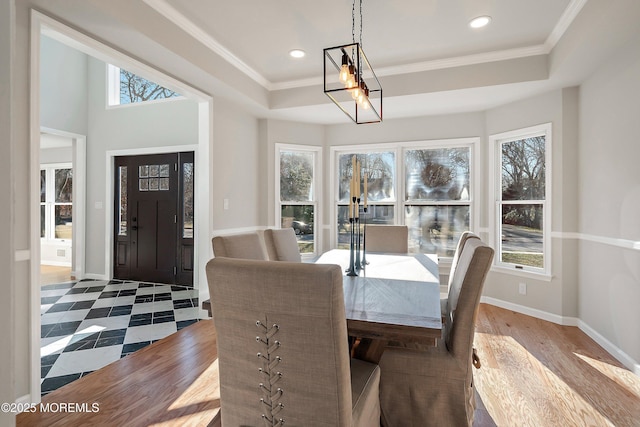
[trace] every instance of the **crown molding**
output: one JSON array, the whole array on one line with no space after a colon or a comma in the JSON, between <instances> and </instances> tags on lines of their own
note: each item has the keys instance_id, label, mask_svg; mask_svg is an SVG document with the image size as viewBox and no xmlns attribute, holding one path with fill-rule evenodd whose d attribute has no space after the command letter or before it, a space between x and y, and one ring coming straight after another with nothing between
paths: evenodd
<instances>
[{"instance_id":1,"label":"crown molding","mask_svg":"<svg viewBox=\"0 0 640 427\"><path fill-rule=\"evenodd\" d=\"M258 72L243 61L185 16L178 11L165 0L141 0L166 18L214 52L259 84L268 90L273 84Z\"/></svg>"},{"instance_id":2,"label":"crown molding","mask_svg":"<svg viewBox=\"0 0 640 427\"><path fill-rule=\"evenodd\" d=\"M448 58L380 68L376 68L376 75L381 76L397 75L473 65L484 63L514 59L532 56L549 54L563 35L588 0L571 0L544 44L525 47ZM210 49L253 80L269 91L291 89L322 84L322 77L314 77L273 83L239 58L215 39L172 6L167 0L141 0L146 4Z\"/></svg>"},{"instance_id":3,"label":"crown molding","mask_svg":"<svg viewBox=\"0 0 640 427\"><path fill-rule=\"evenodd\" d=\"M588 0L572 0L563 13L545 42L545 45L549 52L552 50L564 34Z\"/></svg>"}]
</instances>

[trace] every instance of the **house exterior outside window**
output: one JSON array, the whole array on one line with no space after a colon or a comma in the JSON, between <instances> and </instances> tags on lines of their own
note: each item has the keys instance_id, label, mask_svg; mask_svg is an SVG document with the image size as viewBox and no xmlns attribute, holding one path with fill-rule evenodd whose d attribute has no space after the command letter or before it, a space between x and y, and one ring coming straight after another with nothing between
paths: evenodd
<instances>
[{"instance_id":1,"label":"house exterior outside window","mask_svg":"<svg viewBox=\"0 0 640 427\"><path fill-rule=\"evenodd\" d=\"M494 234L496 254L495 261L496 266L511 270L550 275L551 269L550 239L551 229L551 208L550 204L551 184L551 123L490 136L494 166L493 199L495 203L494 216Z\"/></svg>"},{"instance_id":2,"label":"house exterior outside window","mask_svg":"<svg viewBox=\"0 0 640 427\"><path fill-rule=\"evenodd\" d=\"M318 198L321 193L320 182L320 172L321 147L317 147L300 145L276 144L276 181L275 185L276 193L276 224L281 228L293 228L296 234L301 255L306 258L317 254L319 246L319 215Z\"/></svg>"},{"instance_id":3,"label":"house exterior outside window","mask_svg":"<svg viewBox=\"0 0 640 427\"><path fill-rule=\"evenodd\" d=\"M351 160L354 155L361 164L362 174L367 176L367 212L360 211L360 224L392 224L407 225L409 232L409 252L436 253L443 257L452 257L460 234L477 226L475 222L478 216L476 198L477 150L478 138L464 138L460 139L405 142L332 148L334 203L334 230L335 247L348 248L349 231L348 208L349 180L351 176ZM362 200L364 196L363 185L360 190Z\"/></svg>"}]
</instances>

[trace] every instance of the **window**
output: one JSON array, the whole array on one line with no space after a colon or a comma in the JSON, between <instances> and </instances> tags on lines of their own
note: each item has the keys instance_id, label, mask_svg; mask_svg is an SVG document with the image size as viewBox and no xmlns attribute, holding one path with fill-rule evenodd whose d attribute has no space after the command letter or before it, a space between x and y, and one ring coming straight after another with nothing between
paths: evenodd
<instances>
[{"instance_id":1,"label":"window","mask_svg":"<svg viewBox=\"0 0 640 427\"><path fill-rule=\"evenodd\" d=\"M137 75L121 68L109 64L107 68L108 82L108 105L110 106L140 103L180 97L179 94L158 84Z\"/></svg>"},{"instance_id":2,"label":"window","mask_svg":"<svg viewBox=\"0 0 640 427\"><path fill-rule=\"evenodd\" d=\"M63 165L49 165L41 167L41 195L40 199L41 211L41 238L49 240L58 239L71 240L72 236L72 222L73 218L72 207L73 173L70 163Z\"/></svg>"},{"instance_id":3,"label":"window","mask_svg":"<svg viewBox=\"0 0 640 427\"><path fill-rule=\"evenodd\" d=\"M282 228L293 228L296 234L300 251L303 256L316 254L318 242L317 236L318 208L317 198L319 193L319 182L318 165L321 148L304 146L276 144L276 201L276 222Z\"/></svg>"},{"instance_id":4,"label":"window","mask_svg":"<svg viewBox=\"0 0 640 427\"><path fill-rule=\"evenodd\" d=\"M361 146L346 148L334 148L337 180L336 190L336 248L348 248L349 231L348 208L349 180L351 176L351 158L355 155L360 162L363 173L367 175L368 187L367 191L368 213L360 212L361 223L374 224L405 224L409 230L409 248L410 252L436 253L443 257L453 256L460 234L473 227L474 208L473 163L476 138L442 141L428 141L407 143L387 144L378 148L374 146Z\"/></svg>"},{"instance_id":5,"label":"window","mask_svg":"<svg viewBox=\"0 0 640 427\"><path fill-rule=\"evenodd\" d=\"M413 252L437 253L442 256L453 256L459 237L462 232L470 229L470 210L471 206L470 171L471 147L461 147L406 149L404 153L405 175L404 223L409 227L409 248Z\"/></svg>"},{"instance_id":6,"label":"window","mask_svg":"<svg viewBox=\"0 0 640 427\"><path fill-rule=\"evenodd\" d=\"M494 151L496 184L494 188L496 204L496 234L497 248L496 264L508 268L546 274L550 274L550 206L548 199L551 180L548 172L550 165L551 141L551 125L548 124L491 136Z\"/></svg>"},{"instance_id":7,"label":"window","mask_svg":"<svg viewBox=\"0 0 640 427\"><path fill-rule=\"evenodd\" d=\"M364 213L364 197L361 198L360 209L361 225L365 222L369 224L395 224L396 188L396 150L379 150L381 151L357 152L341 152L337 153L338 175L337 208L337 248L348 248L350 236L349 209L350 182L352 174L352 160L354 155L360 164L362 173L367 175L368 192L367 199L367 214ZM363 175L359 193L362 195L364 179Z\"/></svg>"}]
</instances>

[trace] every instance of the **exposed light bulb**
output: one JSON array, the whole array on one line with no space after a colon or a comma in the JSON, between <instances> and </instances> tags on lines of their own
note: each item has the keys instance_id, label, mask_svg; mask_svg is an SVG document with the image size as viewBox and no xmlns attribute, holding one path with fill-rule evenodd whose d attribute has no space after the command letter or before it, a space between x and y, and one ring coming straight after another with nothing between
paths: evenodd
<instances>
[{"instance_id":1,"label":"exposed light bulb","mask_svg":"<svg viewBox=\"0 0 640 427\"><path fill-rule=\"evenodd\" d=\"M348 66L349 74L348 79L346 83L346 84L348 88L352 88L356 86L355 75L355 68L352 64Z\"/></svg>"},{"instance_id":2,"label":"exposed light bulb","mask_svg":"<svg viewBox=\"0 0 640 427\"><path fill-rule=\"evenodd\" d=\"M339 77L339 81L344 84L346 84L348 80L349 76L349 73L348 58L346 54L342 54L342 64L340 70Z\"/></svg>"}]
</instances>

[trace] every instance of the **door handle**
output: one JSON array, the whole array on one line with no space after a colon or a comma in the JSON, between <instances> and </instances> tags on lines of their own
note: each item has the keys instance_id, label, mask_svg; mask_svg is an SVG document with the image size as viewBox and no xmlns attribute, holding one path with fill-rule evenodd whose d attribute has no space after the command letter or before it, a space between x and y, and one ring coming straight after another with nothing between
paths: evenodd
<instances>
[{"instance_id":1,"label":"door handle","mask_svg":"<svg viewBox=\"0 0 640 427\"><path fill-rule=\"evenodd\" d=\"M135 231L138 230L138 226L136 225L134 225L130 228Z\"/></svg>"}]
</instances>

